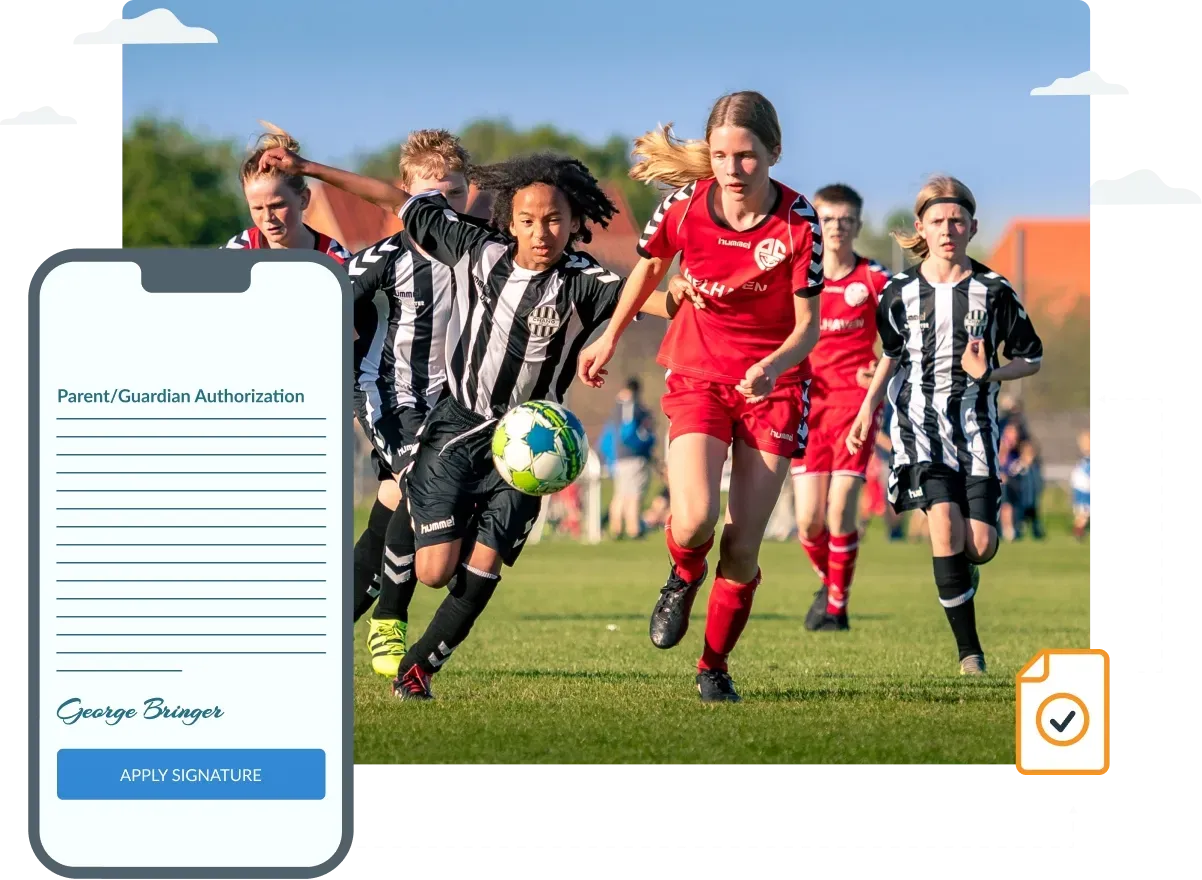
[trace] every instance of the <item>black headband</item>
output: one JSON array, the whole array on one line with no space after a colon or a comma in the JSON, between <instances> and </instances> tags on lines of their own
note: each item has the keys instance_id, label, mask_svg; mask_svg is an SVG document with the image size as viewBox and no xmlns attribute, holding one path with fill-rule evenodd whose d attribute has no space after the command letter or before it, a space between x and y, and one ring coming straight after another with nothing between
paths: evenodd
<instances>
[{"instance_id":1,"label":"black headband","mask_svg":"<svg viewBox=\"0 0 1202 880\"><path fill-rule=\"evenodd\" d=\"M958 204L966 209L971 216L975 211L975 206L970 200L960 197L938 197L929 199L922 204L916 216L921 219L926 210L932 205L944 203Z\"/></svg>"}]
</instances>

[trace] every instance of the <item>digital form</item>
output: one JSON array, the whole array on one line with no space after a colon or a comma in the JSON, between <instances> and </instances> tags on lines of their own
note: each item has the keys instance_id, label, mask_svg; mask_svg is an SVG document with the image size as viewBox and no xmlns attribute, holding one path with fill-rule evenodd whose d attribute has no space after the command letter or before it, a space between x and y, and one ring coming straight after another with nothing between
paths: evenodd
<instances>
[{"instance_id":1,"label":"digital form","mask_svg":"<svg viewBox=\"0 0 1202 880\"><path fill-rule=\"evenodd\" d=\"M348 628L343 587L349 534L347 298L333 262L269 259L219 251L191 255L192 264L173 274L169 254L101 262L78 254L46 271L35 296L37 443L33 449L37 484L36 632L37 828L44 855L65 868L216 868L300 871L326 865L349 844L349 769ZM220 291L221 274L204 290L209 265L226 271L237 258L247 290ZM184 290L144 290L143 271Z\"/></svg>"}]
</instances>

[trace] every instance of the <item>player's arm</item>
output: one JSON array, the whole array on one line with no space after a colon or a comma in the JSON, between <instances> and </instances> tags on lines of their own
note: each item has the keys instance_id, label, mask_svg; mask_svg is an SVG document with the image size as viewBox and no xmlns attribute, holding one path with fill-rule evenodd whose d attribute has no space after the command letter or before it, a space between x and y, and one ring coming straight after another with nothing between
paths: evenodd
<instances>
[{"instance_id":1,"label":"player's arm","mask_svg":"<svg viewBox=\"0 0 1202 880\"><path fill-rule=\"evenodd\" d=\"M896 369L899 360L905 351L908 327L905 305L892 282L881 292L876 311L876 323L882 352L859 412L871 416L883 401L886 385Z\"/></svg>"},{"instance_id":2,"label":"player's arm","mask_svg":"<svg viewBox=\"0 0 1202 880\"><path fill-rule=\"evenodd\" d=\"M411 195L404 190L386 182L308 160L284 148L274 148L264 153L259 162L260 171L274 166L288 174L310 177L345 191L385 209L391 213L396 213Z\"/></svg>"},{"instance_id":3,"label":"player's arm","mask_svg":"<svg viewBox=\"0 0 1202 880\"><path fill-rule=\"evenodd\" d=\"M453 267L466 255L492 238L493 232L491 227L465 215L460 215L453 211L443 195L436 190L411 196L401 209L398 215L411 239L420 247L440 262Z\"/></svg>"},{"instance_id":4,"label":"player's arm","mask_svg":"<svg viewBox=\"0 0 1202 880\"><path fill-rule=\"evenodd\" d=\"M801 242L790 256L792 285L795 295L794 305L795 319L794 328L781 346L769 356L751 367L739 385L739 389L750 402L762 400L771 390L782 373L800 363L810 354L819 339L821 294L824 284L821 229L815 210L801 199L793 210L809 217L809 222L802 227L804 231Z\"/></svg>"},{"instance_id":5,"label":"player's arm","mask_svg":"<svg viewBox=\"0 0 1202 880\"><path fill-rule=\"evenodd\" d=\"M603 334L581 352L578 363L577 377L591 387L598 388L604 384L605 366L612 358L622 333L640 311L668 318L675 314L675 307L670 312L667 305L668 297L656 289L670 265L670 259L642 257L626 280L601 297L609 303L599 303L598 310L609 322Z\"/></svg>"},{"instance_id":6,"label":"player's arm","mask_svg":"<svg viewBox=\"0 0 1202 880\"><path fill-rule=\"evenodd\" d=\"M1004 286L996 297L994 319L1003 344L1002 352L1009 362L991 370L985 357L984 344L967 346L962 361L962 366L971 378L979 383L1011 381L1034 375L1040 369L1043 352L1041 339L1036 332L1028 314L1019 301L1016 293L1008 286Z\"/></svg>"}]
</instances>

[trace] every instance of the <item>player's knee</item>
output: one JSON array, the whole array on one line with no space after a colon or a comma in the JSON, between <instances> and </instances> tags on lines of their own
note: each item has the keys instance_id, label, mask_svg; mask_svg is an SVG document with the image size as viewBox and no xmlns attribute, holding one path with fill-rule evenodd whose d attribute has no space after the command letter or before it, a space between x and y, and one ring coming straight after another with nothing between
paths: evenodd
<instances>
[{"instance_id":1,"label":"player's knee","mask_svg":"<svg viewBox=\"0 0 1202 880\"><path fill-rule=\"evenodd\" d=\"M690 547L700 545L710 538L714 533L717 521L717 511L711 512L703 506L686 506L685 510L678 513L673 511L671 529L674 540L683 547Z\"/></svg>"},{"instance_id":2,"label":"player's knee","mask_svg":"<svg viewBox=\"0 0 1202 880\"><path fill-rule=\"evenodd\" d=\"M419 581L433 588L441 588L447 586L455 574L458 560L454 554L448 552L426 553L427 549L434 551L440 550L443 545L431 548L423 548L417 552L414 567L416 576Z\"/></svg>"},{"instance_id":3,"label":"player's knee","mask_svg":"<svg viewBox=\"0 0 1202 880\"><path fill-rule=\"evenodd\" d=\"M995 531L991 530L989 535L983 535L972 534L966 546L966 554L971 562L979 565L987 563L996 555L999 545L998 537Z\"/></svg>"},{"instance_id":4,"label":"player's knee","mask_svg":"<svg viewBox=\"0 0 1202 880\"><path fill-rule=\"evenodd\" d=\"M391 478L382 481L379 486L377 496L378 500L388 508L395 511L399 506L401 499L401 491L397 481Z\"/></svg>"},{"instance_id":5,"label":"player's knee","mask_svg":"<svg viewBox=\"0 0 1202 880\"><path fill-rule=\"evenodd\" d=\"M799 534L807 540L813 541L819 538L825 530L825 524L821 517L814 517L805 516L797 518L797 525Z\"/></svg>"}]
</instances>

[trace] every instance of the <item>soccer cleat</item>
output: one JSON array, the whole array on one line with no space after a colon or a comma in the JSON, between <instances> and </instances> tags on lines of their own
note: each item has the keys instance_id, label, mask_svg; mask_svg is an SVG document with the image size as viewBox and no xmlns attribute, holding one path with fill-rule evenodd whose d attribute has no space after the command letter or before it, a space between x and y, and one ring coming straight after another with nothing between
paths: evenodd
<instances>
[{"instance_id":1,"label":"soccer cleat","mask_svg":"<svg viewBox=\"0 0 1202 880\"><path fill-rule=\"evenodd\" d=\"M408 669L404 674L393 680L391 688L394 696L402 701L407 700L429 701L435 699L430 687L431 676L423 670L420 666L415 664Z\"/></svg>"},{"instance_id":2,"label":"soccer cleat","mask_svg":"<svg viewBox=\"0 0 1202 880\"><path fill-rule=\"evenodd\" d=\"M651 617L649 631L651 640L656 647L663 649L672 648L680 642L687 632L691 610L697 591L708 575L708 563L704 564L702 575L693 583L687 582L677 574L674 564L668 579L661 592Z\"/></svg>"},{"instance_id":3,"label":"soccer cleat","mask_svg":"<svg viewBox=\"0 0 1202 880\"><path fill-rule=\"evenodd\" d=\"M983 654L971 654L960 660L960 674L963 676L978 676L986 674L986 666Z\"/></svg>"},{"instance_id":4,"label":"soccer cleat","mask_svg":"<svg viewBox=\"0 0 1202 880\"><path fill-rule=\"evenodd\" d=\"M370 622L370 627L367 640L367 646L371 656L373 670L379 675L395 678L398 674L401 661L406 651L406 639L407 623L399 620L372 618Z\"/></svg>"},{"instance_id":5,"label":"soccer cleat","mask_svg":"<svg viewBox=\"0 0 1202 880\"><path fill-rule=\"evenodd\" d=\"M701 701L706 703L729 702L733 703L740 702L741 698L734 688L733 683L728 673L724 670L701 670L696 677L697 686Z\"/></svg>"},{"instance_id":6,"label":"soccer cleat","mask_svg":"<svg viewBox=\"0 0 1202 880\"><path fill-rule=\"evenodd\" d=\"M814 595L814 599L807 613L804 623L805 630L816 632L845 631L850 629L846 609L833 615L827 612L829 593L829 586L823 585Z\"/></svg>"}]
</instances>

